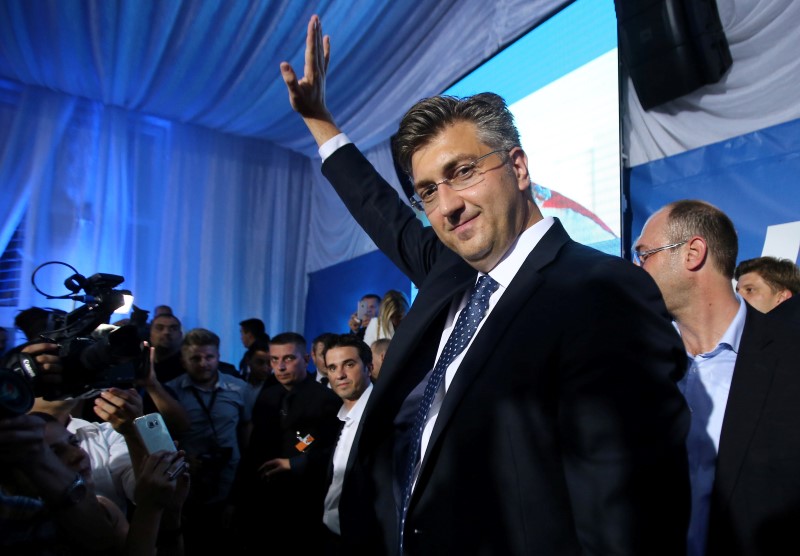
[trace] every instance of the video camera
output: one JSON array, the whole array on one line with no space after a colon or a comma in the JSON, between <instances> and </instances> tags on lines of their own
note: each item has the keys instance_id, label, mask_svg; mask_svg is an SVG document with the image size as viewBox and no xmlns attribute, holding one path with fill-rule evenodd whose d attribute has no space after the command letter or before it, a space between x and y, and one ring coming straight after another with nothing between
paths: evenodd
<instances>
[{"instance_id":1,"label":"video camera","mask_svg":"<svg viewBox=\"0 0 800 556\"><path fill-rule=\"evenodd\" d=\"M6 358L0 370L0 417L9 417L26 413L32 407L35 396L50 400L92 397L97 391L114 386L122 388L130 388L136 379L145 377L149 367L148 352L141 348L137 327L129 325L117 328L109 327L111 331L104 335L92 334L100 325L107 323L113 312L124 304L123 293L115 288L125 280L121 276L99 273L86 278L76 272L65 281L65 286L73 293L58 297L42 294L51 299L70 299L83 302L82 306L56 319L56 328L44 332L36 339L14 349ZM21 351L25 346L44 342L58 344L62 369L61 380L49 381L45 379L33 356ZM51 262L39 266L33 274L32 282L40 269ZM78 295L82 289L86 295Z\"/></svg>"}]
</instances>

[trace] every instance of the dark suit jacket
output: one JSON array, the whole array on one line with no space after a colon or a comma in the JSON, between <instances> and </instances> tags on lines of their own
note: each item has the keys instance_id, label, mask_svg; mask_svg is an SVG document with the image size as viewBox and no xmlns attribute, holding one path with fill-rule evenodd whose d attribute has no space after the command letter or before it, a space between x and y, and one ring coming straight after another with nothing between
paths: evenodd
<instances>
[{"instance_id":1,"label":"dark suit jacket","mask_svg":"<svg viewBox=\"0 0 800 556\"><path fill-rule=\"evenodd\" d=\"M797 294L781 303L769 312L770 317L792 322L796 327L800 327L800 294Z\"/></svg>"},{"instance_id":2,"label":"dark suit jacket","mask_svg":"<svg viewBox=\"0 0 800 556\"><path fill-rule=\"evenodd\" d=\"M631 264L572 242L557 221L534 249L490 315L465 356L443 402L408 511L404 544L407 554L568 555L585 554L682 555L688 519L688 476L684 443L689 423L687 407L675 384L685 371L685 351L669 320L658 289L647 274ZM474 283L478 273L439 241L431 228L426 228L351 144L333 153L322 169L356 219L386 255L420 287L417 299L395 334L361 424L357 447L351 453L340 505L343 540L355 554L392 554L398 544L396 463L404 454L406 433L415 403L403 404L432 367L450 303Z\"/></svg>"},{"instance_id":3,"label":"dark suit jacket","mask_svg":"<svg viewBox=\"0 0 800 556\"><path fill-rule=\"evenodd\" d=\"M800 329L749 307L738 353L721 432L715 482L713 490L707 554L716 556L800 554L800 342Z\"/></svg>"},{"instance_id":4,"label":"dark suit jacket","mask_svg":"<svg viewBox=\"0 0 800 556\"><path fill-rule=\"evenodd\" d=\"M342 404L341 399L329 389L316 382L311 374L304 381L294 386L290 393L280 384L263 389L254 406L252 418L253 428L248 446L243 455L233 492L233 501L238 508L237 521L241 526L242 539L250 549L259 552L292 553L291 548L297 548L299 542L310 555L321 545L323 500L326 492L325 475L331 448L335 445L339 429L338 411ZM264 462L274 458L290 458L291 471L276 475L268 480L259 479L258 469ZM302 452L297 449L298 436L312 435L314 440L308 448Z\"/></svg>"}]
</instances>

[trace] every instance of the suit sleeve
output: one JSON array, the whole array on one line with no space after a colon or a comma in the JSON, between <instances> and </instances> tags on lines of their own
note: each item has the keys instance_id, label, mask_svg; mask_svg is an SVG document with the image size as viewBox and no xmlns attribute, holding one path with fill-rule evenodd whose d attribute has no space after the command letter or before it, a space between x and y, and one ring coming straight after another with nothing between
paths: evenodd
<instances>
[{"instance_id":1,"label":"suit sleeve","mask_svg":"<svg viewBox=\"0 0 800 556\"><path fill-rule=\"evenodd\" d=\"M612 261L592 270L588 282L592 287L576 295L567 307L577 315L564 343L573 348L563 350L559 420L563 444L563 463L580 542L588 554L643 554L676 555L684 553L689 508L688 469L684 444L689 424L689 413L676 384L686 366L685 350L668 318L656 286L643 271Z\"/></svg>"},{"instance_id":2,"label":"suit sleeve","mask_svg":"<svg viewBox=\"0 0 800 556\"><path fill-rule=\"evenodd\" d=\"M387 257L419 287L443 246L436 237L432 229L424 226L416 217L413 210L401 200L397 193L353 144L348 144L333 153L322 166L322 172L332 185L352 216Z\"/></svg>"}]
</instances>

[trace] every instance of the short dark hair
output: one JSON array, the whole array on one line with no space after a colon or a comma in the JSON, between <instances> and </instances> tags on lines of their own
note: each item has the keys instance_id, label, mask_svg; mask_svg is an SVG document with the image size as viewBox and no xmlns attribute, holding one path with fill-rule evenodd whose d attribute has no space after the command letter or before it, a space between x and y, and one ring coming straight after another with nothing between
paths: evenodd
<instances>
[{"instance_id":1,"label":"short dark hair","mask_svg":"<svg viewBox=\"0 0 800 556\"><path fill-rule=\"evenodd\" d=\"M266 332L264 323L261 319L255 318L252 318L241 321L239 324L244 331L251 333L255 337L263 336Z\"/></svg>"},{"instance_id":2,"label":"short dark hair","mask_svg":"<svg viewBox=\"0 0 800 556\"><path fill-rule=\"evenodd\" d=\"M294 332L283 332L271 338L270 345L284 345L293 344L299 347L301 347L303 352L307 352L308 348L306 340L301 334Z\"/></svg>"},{"instance_id":3,"label":"short dark hair","mask_svg":"<svg viewBox=\"0 0 800 556\"><path fill-rule=\"evenodd\" d=\"M370 347L375 350L379 353L385 353L387 350L392 339L386 338L381 338L374 341Z\"/></svg>"},{"instance_id":4,"label":"short dark hair","mask_svg":"<svg viewBox=\"0 0 800 556\"><path fill-rule=\"evenodd\" d=\"M182 341L182 347L195 346L207 346L212 345L219 349L220 343L220 338L214 333L206 329L200 328L195 328L186 333Z\"/></svg>"},{"instance_id":5,"label":"short dark hair","mask_svg":"<svg viewBox=\"0 0 800 556\"><path fill-rule=\"evenodd\" d=\"M766 256L745 260L739 263L734 272L734 277L737 281L741 276L752 272L758 274L768 285L774 293L785 290L789 290L794 295L800 294L800 269L792 260Z\"/></svg>"},{"instance_id":6,"label":"short dark hair","mask_svg":"<svg viewBox=\"0 0 800 556\"><path fill-rule=\"evenodd\" d=\"M372 353L370 348L363 340L352 334L340 334L342 335L337 335L327 343L323 353L324 357L330 349L338 347L355 347L358 351L360 359L365 366L372 364Z\"/></svg>"},{"instance_id":7,"label":"short dark hair","mask_svg":"<svg viewBox=\"0 0 800 556\"><path fill-rule=\"evenodd\" d=\"M405 173L411 175L411 159L415 152L429 144L444 128L458 122L470 122L476 126L479 140L494 150L503 150L508 151L521 144L518 130L515 125L513 116L503 98L493 93L483 93L463 98L442 95L423 99L410 108L401 120L399 129L393 140L393 148L397 162Z\"/></svg>"},{"instance_id":8,"label":"short dark hair","mask_svg":"<svg viewBox=\"0 0 800 556\"><path fill-rule=\"evenodd\" d=\"M381 300L381 297L377 294L373 293L369 293L362 296L361 300L371 299L375 299L379 304Z\"/></svg>"},{"instance_id":9,"label":"short dark hair","mask_svg":"<svg viewBox=\"0 0 800 556\"><path fill-rule=\"evenodd\" d=\"M171 319L177 322L179 326L183 326L179 318L173 314L162 313L162 314L155 315L151 321L151 326L157 320L166 318Z\"/></svg>"},{"instance_id":10,"label":"short dark hair","mask_svg":"<svg viewBox=\"0 0 800 556\"><path fill-rule=\"evenodd\" d=\"M329 343L338 337L338 334L327 332L321 334L315 338L312 342L312 350L320 343L327 347Z\"/></svg>"},{"instance_id":11,"label":"short dark hair","mask_svg":"<svg viewBox=\"0 0 800 556\"><path fill-rule=\"evenodd\" d=\"M247 353L251 354L257 351L260 351L268 353L270 352L270 340L267 335L266 339L260 338L253 341L247 349Z\"/></svg>"},{"instance_id":12,"label":"short dark hair","mask_svg":"<svg viewBox=\"0 0 800 556\"><path fill-rule=\"evenodd\" d=\"M667 214L666 239L671 243L676 243L688 240L695 235L702 237L707 245L712 264L728 279L733 278L738 252L738 240L735 227L729 217L721 210L707 202L698 200L682 200L666 205Z\"/></svg>"}]
</instances>

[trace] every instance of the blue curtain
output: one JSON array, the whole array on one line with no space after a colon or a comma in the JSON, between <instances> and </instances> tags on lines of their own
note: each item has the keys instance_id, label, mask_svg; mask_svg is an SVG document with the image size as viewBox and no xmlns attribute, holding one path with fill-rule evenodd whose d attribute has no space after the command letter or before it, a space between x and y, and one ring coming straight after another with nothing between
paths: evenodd
<instances>
[{"instance_id":1,"label":"blue curtain","mask_svg":"<svg viewBox=\"0 0 800 556\"><path fill-rule=\"evenodd\" d=\"M10 236L23 214L27 214L20 309L33 305L72 308L67 302L46 301L27 281L36 265L53 259L69 263L85 275L100 272L124 275L124 287L135 293L137 306L150 310L157 304L171 304L186 327L204 326L221 335L226 359L239 360L238 321L251 317L263 318L270 329L302 327L305 295L305 272L312 182L308 158L259 140L232 136L185 124L178 124L69 96L3 82L0 116L0 127L3 234ZM61 294L68 270L47 266L37 278L37 285L46 293Z\"/></svg>"},{"instance_id":2,"label":"blue curtain","mask_svg":"<svg viewBox=\"0 0 800 556\"><path fill-rule=\"evenodd\" d=\"M571 1L567 0L499 0L488 4L479 0L240 0L0 0L0 251L26 214L22 291L19 306L48 305L26 281L35 265L53 259L66 261L86 275L98 271L121 274L143 308L170 303L188 327L205 326L221 335L223 356L232 362L239 359L238 321L251 317L262 317L270 331L303 330L307 274L374 250L372 242L359 230L320 174L316 148L301 120L290 109L278 68L283 59L302 69L305 31L310 14L319 13L334 42L327 99L339 124L395 185L388 141L404 111L417 99L441 92L456 79ZM63 276L48 268L39 279L47 293L61 293ZM9 326L14 312L0 308L0 324Z\"/></svg>"}]
</instances>

